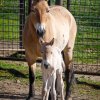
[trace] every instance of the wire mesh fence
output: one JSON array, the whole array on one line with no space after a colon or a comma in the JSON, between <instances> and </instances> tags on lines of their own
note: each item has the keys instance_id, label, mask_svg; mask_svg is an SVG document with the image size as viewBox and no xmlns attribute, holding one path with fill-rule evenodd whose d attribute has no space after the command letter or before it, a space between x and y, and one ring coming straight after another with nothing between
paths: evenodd
<instances>
[{"instance_id":1,"label":"wire mesh fence","mask_svg":"<svg viewBox=\"0 0 100 100\"><path fill-rule=\"evenodd\" d=\"M25 21L25 17L27 13L27 6L26 8L28 1L24 0L1 0L0 3L0 58L3 59L10 59L14 60L19 59L25 59L22 56L22 52L20 51L25 51L22 48L22 31Z\"/></svg>"},{"instance_id":2,"label":"wire mesh fence","mask_svg":"<svg viewBox=\"0 0 100 100\"><path fill-rule=\"evenodd\" d=\"M69 8L71 12L75 17L77 22L78 28L78 30L76 42L74 52L74 65L77 70L77 71L85 73L86 72L92 72L100 75L100 8L99 10L100 4L100 0L63 0L62 4L67 8ZM4 59L19 60L25 60L24 50L22 46L22 31L25 21L25 19L27 15L30 8L30 2L28 2L32 0L1 0L0 3L0 59ZM50 2L51 4L55 4L55 0L51 0Z\"/></svg>"},{"instance_id":3,"label":"wire mesh fence","mask_svg":"<svg viewBox=\"0 0 100 100\"><path fill-rule=\"evenodd\" d=\"M78 30L76 42L74 53L74 63L75 69L80 70L85 73L85 72L92 73L92 72L99 73L100 75L100 8L99 10L100 5L100 1L98 0L87 0L89 1L83 0L72 0L70 3L70 10L75 17L77 22L78 28Z\"/></svg>"}]
</instances>

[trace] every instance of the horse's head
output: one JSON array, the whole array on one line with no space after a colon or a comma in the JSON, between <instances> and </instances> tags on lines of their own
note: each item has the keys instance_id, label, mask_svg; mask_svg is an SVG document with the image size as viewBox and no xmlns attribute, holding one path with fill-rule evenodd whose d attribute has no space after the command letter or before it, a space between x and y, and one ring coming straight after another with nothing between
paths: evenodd
<instances>
[{"instance_id":1,"label":"horse's head","mask_svg":"<svg viewBox=\"0 0 100 100\"><path fill-rule=\"evenodd\" d=\"M46 25L48 17L49 11L49 7L47 1L48 0L34 0L33 3L32 7L32 11L34 19L34 23L33 23L36 30L37 34L39 37L43 37L44 33L45 35L46 28L45 30L46 26Z\"/></svg>"}]
</instances>

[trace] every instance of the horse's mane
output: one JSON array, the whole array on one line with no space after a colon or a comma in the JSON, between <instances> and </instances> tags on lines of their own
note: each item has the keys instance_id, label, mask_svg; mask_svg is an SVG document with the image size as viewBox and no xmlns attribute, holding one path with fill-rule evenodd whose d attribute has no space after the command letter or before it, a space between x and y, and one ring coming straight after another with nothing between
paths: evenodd
<instances>
[{"instance_id":1,"label":"horse's mane","mask_svg":"<svg viewBox=\"0 0 100 100\"><path fill-rule=\"evenodd\" d=\"M32 2L32 6L36 5L38 2L45 1L49 1L47 0L33 0Z\"/></svg>"}]
</instances>

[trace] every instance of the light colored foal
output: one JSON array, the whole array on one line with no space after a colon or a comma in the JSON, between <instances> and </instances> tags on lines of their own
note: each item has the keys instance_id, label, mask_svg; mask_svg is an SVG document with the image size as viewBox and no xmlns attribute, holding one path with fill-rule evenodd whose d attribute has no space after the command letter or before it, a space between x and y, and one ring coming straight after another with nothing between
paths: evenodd
<instances>
[{"instance_id":1,"label":"light colored foal","mask_svg":"<svg viewBox=\"0 0 100 100\"><path fill-rule=\"evenodd\" d=\"M51 100L56 100L57 94L58 92L61 96L61 100L64 100L64 90L63 92L64 88L64 85L62 77L62 73L65 67L64 63L60 49L49 44L50 45L46 44L48 45L44 44L42 48L43 48L42 51L43 55L42 66L41 65L42 70L43 82L42 99L44 100L48 100L49 94L50 92L51 94ZM55 88L55 85L58 85L56 87L58 88ZM47 66L46 63L46 62L48 62ZM57 84L56 83L57 81Z\"/></svg>"}]
</instances>

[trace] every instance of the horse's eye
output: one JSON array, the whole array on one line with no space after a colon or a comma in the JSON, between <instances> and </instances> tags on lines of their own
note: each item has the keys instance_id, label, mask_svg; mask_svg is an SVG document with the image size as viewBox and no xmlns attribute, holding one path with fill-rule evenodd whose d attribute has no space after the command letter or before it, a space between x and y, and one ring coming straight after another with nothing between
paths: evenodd
<instances>
[{"instance_id":1,"label":"horse's eye","mask_svg":"<svg viewBox=\"0 0 100 100\"><path fill-rule=\"evenodd\" d=\"M31 10L33 11L32 12L35 14L37 13L37 9L35 8Z\"/></svg>"}]
</instances>

